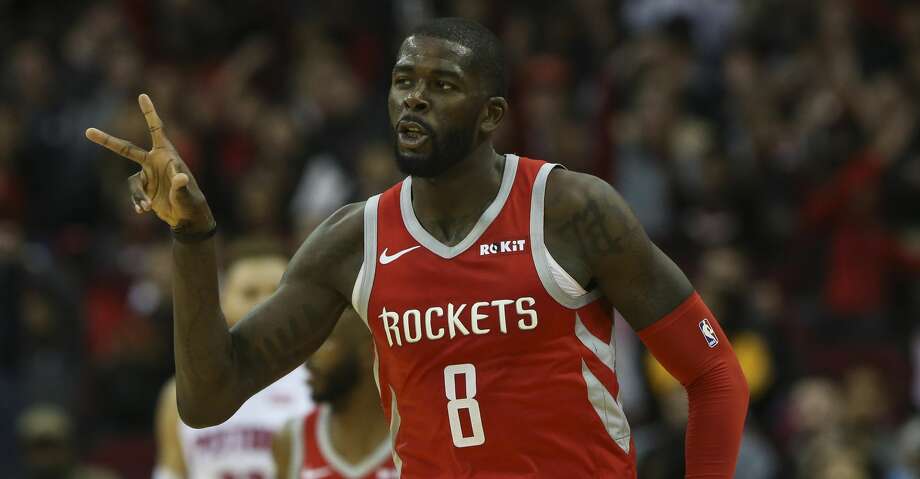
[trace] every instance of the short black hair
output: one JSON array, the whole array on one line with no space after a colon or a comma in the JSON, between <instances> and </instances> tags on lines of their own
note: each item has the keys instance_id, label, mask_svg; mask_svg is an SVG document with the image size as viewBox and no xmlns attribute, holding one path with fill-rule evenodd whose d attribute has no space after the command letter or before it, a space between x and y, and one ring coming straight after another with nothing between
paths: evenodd
<instances>
[{"instance_id":1,"label":"short black hair","mask_svg":"<svg viewBox=\"0 0 920 479\"><path fill-rule=\"evenodd\" d=\"M478 22L464 18L454 17L446 17L431 20L423 23L410 31L407 37L414 36L422 36L447 40L464 46L471 49L473 53L470 58L470 66L475 69L486 84L487 95L506 97L508 88L508 76L506 71L504 50L500 41L495 34Z\"/></svg>"}]
</instances>

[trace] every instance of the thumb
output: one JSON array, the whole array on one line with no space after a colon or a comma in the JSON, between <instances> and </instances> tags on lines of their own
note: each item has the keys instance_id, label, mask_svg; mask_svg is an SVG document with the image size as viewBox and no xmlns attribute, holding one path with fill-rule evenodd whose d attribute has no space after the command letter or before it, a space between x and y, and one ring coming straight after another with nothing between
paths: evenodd
<instances>
[{"instance_id":1,"label":"thumb","mask_svg":"<svg viewBox=\"0 0 920 479\"><path fill-rule=\"evenodd\" d=\"M189 190L189 185L190 179L188 175L184 173L177 173L172 177L171 182L169 195L171 203L179 205L189 205L191 201L191 193Z\"/></svg>"}]
</instances>

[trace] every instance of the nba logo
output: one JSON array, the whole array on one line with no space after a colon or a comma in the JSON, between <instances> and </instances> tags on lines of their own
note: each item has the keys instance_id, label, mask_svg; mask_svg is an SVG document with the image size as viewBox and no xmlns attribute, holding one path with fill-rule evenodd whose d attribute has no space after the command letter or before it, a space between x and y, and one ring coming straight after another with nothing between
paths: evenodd
<instances>
[{"instance_id":1,"label":"nba logo","mask_svg":"<svg viewBox=\"0 0 920 479\"><path fill-rule=\"evenodd\" d=\"M718 338L714 330L707 319L703 319L699 324L699 327L710 348L715 347L718 343Z\"/></svg>"}]
</instances>

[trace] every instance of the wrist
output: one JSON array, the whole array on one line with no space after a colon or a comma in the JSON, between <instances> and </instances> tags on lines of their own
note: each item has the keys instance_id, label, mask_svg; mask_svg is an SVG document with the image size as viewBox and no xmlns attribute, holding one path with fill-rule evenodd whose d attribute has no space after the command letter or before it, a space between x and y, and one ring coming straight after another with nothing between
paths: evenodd
<instances>
[{"instance_id":1,"label":"wrist","mask_svg":"<svg viewBox=\"0 0 920 479\"><path fill-rule=\"evenodd\" d=\"M176 241L187 244L202 242L214 236L217 232L217 223L212 217L208 222L206 227L201 228L181 223L171 228L172 237Z\"/></svg>"}]
</instances>

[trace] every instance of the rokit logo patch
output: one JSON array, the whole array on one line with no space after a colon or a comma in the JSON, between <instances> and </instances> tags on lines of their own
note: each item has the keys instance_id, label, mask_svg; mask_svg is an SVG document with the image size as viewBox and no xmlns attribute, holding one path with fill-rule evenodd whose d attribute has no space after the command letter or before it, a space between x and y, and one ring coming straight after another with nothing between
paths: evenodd
<instances>
[{"instance_id":1,"label":"rokit logo patch","mask_svg":"<svg viewBox=\"0 0 920 479\"><path fill-rule=\"evenodd\" d=\"M522 239L518 240L513 240L482 244L479 245L480 256L484 256L497 254L518 253L525 251L526 241L527 240Z\"/></svg>"}]
</instances>

